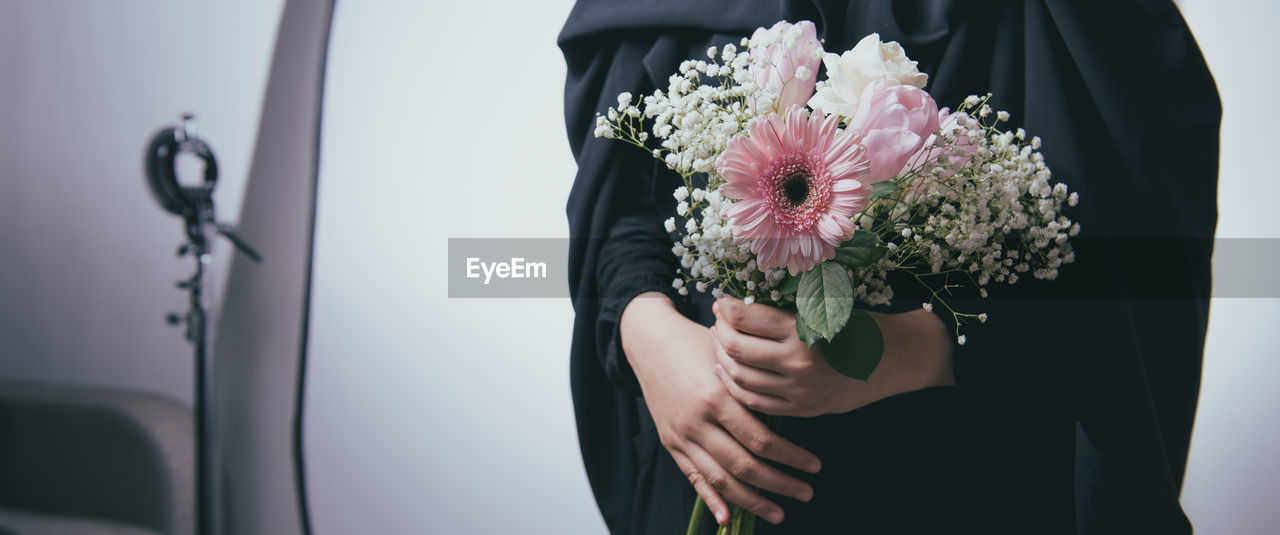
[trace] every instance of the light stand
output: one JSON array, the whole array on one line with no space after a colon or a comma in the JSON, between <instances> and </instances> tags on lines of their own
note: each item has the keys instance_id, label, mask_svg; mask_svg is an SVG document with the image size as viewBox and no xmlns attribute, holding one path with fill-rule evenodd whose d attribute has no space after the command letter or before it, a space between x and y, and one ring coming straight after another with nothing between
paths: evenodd
<instances>
[{"instance_id":1,"label":"light stand","mask_svg":"<svg viewBox=\"0 0 1280 535\"><path fill-rule=\"evenodd\" d=\"M153 136L144 159L147 180L156 199L165 210L183 218L186 240L177 251L178 256L191 255L195 260L196 269L190 278L178 282L176 286L190 293L189 309L185 314L169 313L165 320L172 325L186 324L185 338L194 346L194 377L197 533L201 535L217 535L216 497L218 492L216 461L216 437L212 424L212 354L209 350L208 323L204 292L207 265L211 262L210 239L214 233L224 236L241 252L256 262L261 262L261 256L233 231L231 227L216 221L212 196L217 177L216 159L208 145L194 135L194 115L184 113L181 128L164 128ZM179 184L175 164L179 153L189 153L201 159L205 166L202 183L190 186Z\"/></svg>"}]
</instances>

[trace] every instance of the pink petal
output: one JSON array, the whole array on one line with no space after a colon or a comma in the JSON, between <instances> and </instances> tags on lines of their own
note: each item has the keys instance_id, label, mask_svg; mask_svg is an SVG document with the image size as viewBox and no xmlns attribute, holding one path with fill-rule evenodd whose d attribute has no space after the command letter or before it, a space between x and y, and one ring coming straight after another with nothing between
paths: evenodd
<instances>
[{"instance_id":1,"label":"pink petal","mask_svg":"<svg viewBox=\"0 0 1280 535\"><path fill-rule=\"evenodd\" d=\"M819 221L819 229L825 239L824 241L839 241L843 230L832 215Z\"/></svg>"},{"instance_id":2,"label":"pink petal","mask_svg":"<svg viewBox=\"0 0 1280 535\"><path fill-rule=\"evenodd\" d=\"M843 192L854 191L862 188L863 184L859 181L855 179L843 179L834 181L831 185L831 192Z\"/></svg>"},{"instance_id":3,"label":"pink petal","mask_svg":"<svg viewBox=\"0 0 1280 535\"><path fill-rule=\"evenodd\" d=\"M821 154L826 152L836 136L839 126L839 117L833 114L827 116L822 119L820 129L813 143L812 148L813 152Z\"/></svg>"},{"instance_id":4,"label":"pink petal","mask_svg":"<svg viewBox=\"0 0 1280 535\"><path fill-rule=\"evenodd\" d=\"M870 171L866 182L874 183L893 178L920 146L923 141L921 137L913 132L897 130L876 130L869 133L864 137L863 142L867 149L867 154L870 161Z\"/></svg>"},{"instance_id":5,"label":"pink petal","mask_svg":"<svg viewBox=\"0 0 1280 535\"><path fill-rule=\"evenodd\" d=\"M765 220L769 214L758 197L753 197L733 204L723 212L726 218L730 219L736 228L743 232L748 232Z\"/></svg>"}]
</instances>

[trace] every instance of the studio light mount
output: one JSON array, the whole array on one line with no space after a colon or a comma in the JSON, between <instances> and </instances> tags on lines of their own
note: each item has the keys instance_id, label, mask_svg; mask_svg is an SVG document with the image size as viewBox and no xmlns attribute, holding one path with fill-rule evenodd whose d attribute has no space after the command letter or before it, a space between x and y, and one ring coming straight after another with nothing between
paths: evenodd
<instances>
[{"instance_id":1,"label":"studio light mount","mask_svg":"<svg viewBox=\"0 0 1280 535\"><path fill-rule=\"evenodd\" d=\"M180 126L163 128L151 138L144 160L145 175L154 197L163 209L182 218L186 239L177 250L178 257L190 255L195 259L195 271L189 278L178 281L177 286L189 293L189 310L184 313L168 313L165 321L172 325L186 325L185 337L194 347L194 362L197 530L198 535L218 535L215 498L218 494L216 456L216 436L212 423L212 366L208 327L208 308L204 291L211 261L211 237L216 234L226 237L241 253L256 262L262 262L262 256L235 233L232 226L216 221L213 194L217 182L218 168L213 152L206 142L195 135L194 114L185 113ZM201 181L192 185L184 185L179 180L177 163L180 154L190 154L201 160L204 166Z\"/></svg>"}]
</instances>

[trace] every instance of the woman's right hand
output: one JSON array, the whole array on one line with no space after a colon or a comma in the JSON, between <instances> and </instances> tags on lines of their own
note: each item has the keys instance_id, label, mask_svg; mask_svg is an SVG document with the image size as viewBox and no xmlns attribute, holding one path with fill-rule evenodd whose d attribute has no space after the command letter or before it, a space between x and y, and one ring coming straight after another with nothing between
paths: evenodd
<instances>
[{"instance_id":1,"label":"woman's right hand","mask_svg":"<svg viewBox=\"0 0 1280 535\"><path fill-rule=\"evenodd\" d=\"M713 371L717 362L714 338L708 329L682 316L667 297L657 292L648 292L633 299L624 310L620 326L623 349L641 387L646 404L655 423L660 440L721 525L729 520L729 509L724 500L728 500L775 524L783 520L783 509L760 494L759 489L805 501L812 499L813 490L810 485L760 460L765 458L814 474L822 466L816 456L774 433L752 413L731 397Z\"/></svg>"}]
</instances>

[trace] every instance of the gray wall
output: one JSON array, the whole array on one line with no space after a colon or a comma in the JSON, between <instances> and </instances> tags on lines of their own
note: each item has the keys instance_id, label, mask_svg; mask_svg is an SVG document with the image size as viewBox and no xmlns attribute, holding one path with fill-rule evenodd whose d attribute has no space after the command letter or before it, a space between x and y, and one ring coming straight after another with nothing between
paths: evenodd
<instances>
[{"instance_id":1,"label":"gray wall","mask_svg":"<svg viewBox=\"0 0 1280 535\"><path fill-rule=\"evenodd\" d=\"M212 144L221 168L217 205L224 219L236 220L257 127L266 76L283 0L237 0L214 2L59 0L55 2L0 0L0 378L118 387L160 393L188 402L191 398L191 350L179 329L167 327L162 318L167 311L185 310L185 295L173 285L192 271L190 258L178 260L173 254L184 236L179 219L162 211L152 199L142 177L142 155L149 138L160 126L176 124L180 112L191 111L198 115L198 133ZM219 249L214 281L223 281L229 248Z\"/></svg>"},{"instance_id":2,"label":"gray wall","mask_svg":"<svg viewBox=\"0 0 1280 535\"><path fill-rule=\"evenodd\" d=\"M1280 367L1280 299L1216 298L1212 303L1200 402L1182 499L1185 508L1200 534L1273 534L1280 523L1280 508L1274 507L1280 494L1280 421L1274 413L1280 405L1280 390L1275 386ZM1219 199L1219 238L1270 238L1251 261L1226 254L1215 255L1215 288L1227 288L1234 278L1270 281L1274 297L1276 265L1257 260L1277 258L1280 247L1280 221L1275 216L1280 183L1272 158L1280 136L1266 117L1274 106L1273 90L1280 82L1272 56L1280 46L1276 25L1280 20L1280 4L1267 0L1232 1L1188 0L1180 4L1216 79L1223 105ZM1251 279L1249 273L1263 274Z\"/></svg>"}]
</instances>

